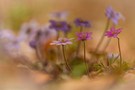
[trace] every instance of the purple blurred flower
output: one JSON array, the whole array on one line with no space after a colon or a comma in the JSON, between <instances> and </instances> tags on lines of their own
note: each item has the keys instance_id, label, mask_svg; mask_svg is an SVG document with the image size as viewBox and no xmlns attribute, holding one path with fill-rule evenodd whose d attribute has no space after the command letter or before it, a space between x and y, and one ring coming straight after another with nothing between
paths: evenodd
<instances>
[{"instance_id":1,"label":"purple blurred flower","mask_svg":"<svg viewBox=\"0 0 135 90\"><path fill-rule=\"evenodd\" d=\"M43 31L41 29L37 30L34 34L35 34L33 38L29 41L29 46L35 49L40 40L43 35Z\"/></svg>"},{"instance_id":2,"label":"purple blurred flower","mask_svg":"<svg viewBox=\"0 0 135 90\"><path fill-rule=\"evenodd\" d=\"M57 34L56 30L52 29L49 28L49 25L44 25L44 26L39 29L39 30L34 33L36 33L32 40L29 42L29 46L33 48L34 49L35 49L37 45L41 45L46 44L51 40L55 39L57 35Z\"/></svg>"},{"instance_id":3,"label":"purple blurred flower","mask_svg":"<svg viewBox=\"0 0 135 90\"><path fill-rule=\"evenodd\" d=\"M59 38L58 41L54 41L51 43L49 44L52 45L65 45L72 44L71 40L74 38L69 39L67 38Z\"/></svg>"},{"instance_id":4,"label":"purple blurred flower","mask_svg":"<svg viewBox=\"0 0 135 90\"><path fill-rule=\"evenodd\" d=\"M50 20L51 25L50 26L51 29L55 29L57 31L61 30L62 31L66 33L70 31L71 30L71 26L68 24L66 24L68 23L64 21L60 21Z\"/></svg>"},{"instance_id":5,"label":"purple blurred flower","mask_svg":"<svg viewBox=\"0 0 135 90\"><path fill-rule=\"evenodd\" d=\"M24 23L21 27L21 28L18 39L21 41L28 41L28 42L32 40L33 38L33 36L34 38L37 31L38 31L39 27L38 23L34 21L30 21L32 22Z\"/></svg>"},{"instance_id":6,"label":"purple blurred flower","mask_svg":"<svg viewBox=\"0 0 135 90\"><path fill-rule=\"evenodd\" d=\"M37 46L37 41L34 40L29 42L30 47L35 49Z\"/></svg>"},{"instance_id":7,"label":"purple blurred flower","mask_svg":"<svg viewBox=\"0 0 135 90\"><path fill-rule=\"evenodd\" d=\"M49 25L45 25L40 29L42 30L42 34L41 39L42 37L45 41L46 38L46 40L50 40L50 38L55 38L57 35L57 33L55 29L51 28L50 27Z\"/></svg>"},{"instance_id":8,"label":"purple blurred flower","mask_svg":"<svg viewBox=\"0 0 135 90\"><path fill-rule=\"evenodd\" d=\"M92 39L92 32L78 32L77 34L78 40L84 41L90 39Z\"/></svg>"},{"instance_id":9,"label":"purple blurred flower","mask_svg":"<svg viewBox=\"0 0 135 90\"><path fill-rule=\"evenodd\" d=\"M74 22L76 26L81 27L91 27L91 25L89 21L86 21L79 18L77 18Z\"/></svg>"},{"instance_id":10,"label":"purple blurred flower","mask_svg":"<svg viewBox=\"0 0 135 90\"><path fill-rule=\"evenodd\" d=\"M54 12L50 14L51 18L62 20L66 20L66 19L68 15L68 13L64 11L62 12Z\"/></svg>"},{"instance_id":11,"label":"purple blurred flower","mask_svg":"<svg viewBox=\"0 0 135 90\"><path fill-rule=\"evenodd\" d=\"M106 10L105 14L107 17L107 18L111 19L114 24L118 24L119 19L124 19L124 18L120 12L116 12L115 9L114 11L112 7L108 7Z\"/></svg>"},{"instance_id":12,"label":"purple blurred flower","mask_svg":"<svg viewBox=\"0 0 135 90\"><path fill-rule=\"evenodd\" d=\"M67 25L63 31L65 33L67 33L71 31L71 25L67 24Z\"/></svg>"},{"instance_id":13,"label":"purple blurred flower","mask_svg":"<svg viewBox=\"0 0 135 90\"><path fill-rule=\"evenodd\" d=\"M0 33L0 44L2 48L3 51L8 55L12 57L17 57L17 55L20 49L20 43L15 35L12 31L13 30L8 30L4 29L6 30L1 30Z\"/></svg>"},{"instance_id":14,"label":"purple blurred flower","mask_svg":"<svg viewBox=\"0 0 135 90\"><path fill-rule=\"evenodd\" d=\"M112 38L117 38L118 34L120 34L122 30L121 28L117 29L116 30L113 26L110 30L111 31L106 31L105 36L110 37L108 38L114 37Z\"/></svg>"},{"instance_id":15,"label":"purple blurred flower","mask_svg":"<svg viewBox=\"0 0 135 90\"><path fill-rule=\"evenodd\" d=\"M1 40L0 41L12 41L16 40L16 38L13 32L11 31L13 30L3 29L5 30L0 30L0 38Z\"/></svg>"}]
</instances>

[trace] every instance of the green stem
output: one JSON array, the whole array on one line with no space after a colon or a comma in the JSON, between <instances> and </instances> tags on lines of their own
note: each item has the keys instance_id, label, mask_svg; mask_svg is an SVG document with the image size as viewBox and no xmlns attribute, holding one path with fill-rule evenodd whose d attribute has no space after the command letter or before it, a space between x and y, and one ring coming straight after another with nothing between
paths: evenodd
<instances>
[{"instance_id":1,"label":"green stem","mask_svg":"<svg viewBox=\"0 0 135 90\"><path fill-rule=\"evenodd\" d=\"M60 36L60 32L58 30L57 33L58 34L56 39L58 40Z\"/></svg>"},{"instance_id":2,"label":"green stem","mask_svg":"<svg viewBox=\"0 0 135 90\"><path fill-rule=\"evenodd\" d=\"M61 51L58 50L60 50L60 46L57 46L57 63L61 63L62 62L61 59Z\"/></svg>"},{"instance_id":3,"label":"green stem","mask_svg":"<svg viewBox=\"0 0 135 90\"><path fill-rule=\"evenodd\" d=\"M60 50L60 46L57 46L57 63L62 63L60 62L61 58L61 51L58 50ZM58 40L60 36L60 31L57 31L57 35L56 40Z\"/></svg>"},{"instance_id":4,"label":"green stem","mask_svg":"<svg viewBox=\"0 0 135 90\"><path fill-rule=\"evenodd\" d=\"M42 64L45 65L48 61L47 62L47 57L45 56L45 52L42 50L41 49L39 46L38 44L36 47L36 52L35 50L37 57Z\"/></svg>"},{"instance_id":5,"label":"green stem","mask_svg":"<svg viewBox=\"0 0 135 90\"><path fill-rule=\"evenodd\" d=\"M120 57L120 68L122 64L122 57L120 45L120 40L117 36L118 44L119 51Z\"/></svg>"},{"instance_id":6,"label":"green stem","mask_svg":"<svg viewBox=\"0 0 135 90\"><path fill-rule=\"evenodd\" d=\"M64 32L64 37L67 38L68 36L68 32L66 32L65 34Z\"/></svg>"},{"instance_id":7,"label":"green stem","mask_svg":"<svg viewBox=\"0 0 135 90\"><path fill-rule=\"evenodd\" d=\"M76 53L76 56L77 58L80 50L81 44L81 42L78 42ZM84 31L83 30L83 27L80 27L80 32Z\"/></svg>"},{"instance_id":8,"label":"green stem","mask_svg":"<svg viewBox=\"0 0 135 90\"><path fill-rule=\"evenodd\" d=\"M110 65L110 62L107 56L106 59L106 64L109 68Z\"/></svg>"},{"instance_id":9,"label":"green stem","mask_svg":"<svg viewBox=\"0 0 135 90\"><path fill-rule=\"evenodd\" d=\"M46 62L46 59L43 52L41 50L39 46L39 44L37 44L35 51L38 59L42 62L44 62L42 63Z\"/></svg>"},{"instance_id":10,"label":"green stem","mask_svg":"<svg viewBox=\"0 0 135 90\"><path fill-rule=\"evenodd\" d=\"M64 60L66 64L67 69L70 71L71 71L71 67L69 65L65 55L65 49L63 44L62 47L62 48Z\"/></svg>"},{"instance_id":11,"label":"green stem","mask_svg":"<svg viewBox=\"0 0 135 90\"><path fill-rule=\"evenodd\" d=\"M83 41L84 47L84 61L86 69L87 74L89 77L89 71L88 67L89 67L86 60L86 48L85 41Z\"/></svg>"},{"instance_id":12,"label":"green stem","mask_svg":"<svg viewBox=\"0 0 135 90\"><path fill-rule=\"evenodd\" d=\"M80 30L81 33L83 31L83 27L81 25Z\"/></svg>"},{"instance_id":13,"label":"green stem","mask_svg":"<svg viewBox=\"0 0 135 90\"><path fill-rule=\"evenodd\" d=\"M37 57L40 61L42 56L39 50L38 45L37 45L35 50L36 52Z\"/></svg>"},{"instance_id":14,"label":"green stem","mask_svg":"<svg viewBox=\"0 0 135 90\"><path fill-rule=\"evenodd\" d=\"M110 23L110 19L107 19L107 23L104 31L99 41L99 42L96 47L95 52L97 52L104 39L105 32L108 30Z\"/></svg>"}]
</instances>

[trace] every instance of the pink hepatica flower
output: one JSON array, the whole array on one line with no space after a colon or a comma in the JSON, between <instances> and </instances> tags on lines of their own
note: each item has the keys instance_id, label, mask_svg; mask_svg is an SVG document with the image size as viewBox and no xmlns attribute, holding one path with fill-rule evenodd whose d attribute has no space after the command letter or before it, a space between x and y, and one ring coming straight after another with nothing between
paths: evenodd
<instances>
[{"instance_id":1,"label":"pink hepatica flower","mask_svg":"<svg viewBox=\"0 0 135 90\"><path fill-rule=\"evenodd\" d=\"M114 37L112 38L117 38L118 34L121 33L122 29L121 28L117 29L116 30L113 26L109 31L106 31L105 36L110 37L108 38Z\"/></svg>"},{"instance_id":2,"label":"pink hepatica flower","mask_svg":"<svg viewBox=\"0 0 135 90\"><path fill-rule=\"evenodd\" d=\"M78 34L77 32L78 40L84 41L90 39L92 39L92 35L91 37L92 33L93 32L79 32Z\"/></svg>"},{"instance_id":3,"label":"pink hepatica flower","mask_svg":"<svg viewBox=\"0 0 135 90\"><path fill-rule=\"evenodd\" d=\"M72 44L71 40L74 38L67 39L69 38L59 38L58 41L54 41L51 43L49 44L52 45L65 45Z\"/></svg>"}]
</instances>

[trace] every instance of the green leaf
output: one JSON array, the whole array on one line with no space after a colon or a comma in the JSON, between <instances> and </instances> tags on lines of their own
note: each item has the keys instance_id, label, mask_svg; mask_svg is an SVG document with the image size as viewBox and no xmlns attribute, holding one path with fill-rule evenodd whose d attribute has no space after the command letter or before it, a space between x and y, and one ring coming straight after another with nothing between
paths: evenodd
<instances>
[{"instance_id":1,"label":"green leaf","mask_svg":"<svg viewBox=\"0 0 135 90\"><path fill-rule=\"evenodd\" d=\"M86 70L85 64L84 63L80 63L80 64L75 65L74 64L73 69L71 73L71 76L75 78L79 78L80 77L84 74L85 74Z\"/></svg>"},{"instance_id":2,"label":"green leaf","mask_svg":"<svg viewBox=\"0 0 135 90\"><path fill-rule=\"evenodd\" d=\"M85 64L84 63L82 59L83 58L75 57L71 60L70 66L71 64L72 69L71 76L75 78L79 78L80 77L84 74L85 74L86 70Z\"/></svg>"}]
</instances>

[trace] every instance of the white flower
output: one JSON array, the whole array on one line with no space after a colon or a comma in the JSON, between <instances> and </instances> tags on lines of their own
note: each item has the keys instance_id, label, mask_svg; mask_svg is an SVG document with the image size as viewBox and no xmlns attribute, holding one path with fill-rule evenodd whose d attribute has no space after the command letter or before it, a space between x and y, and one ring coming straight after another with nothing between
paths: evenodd
<instances>
[{"instance_id":1,"label":"white flower","mask_svg":"<svg viewBox=\"0 0 135 90\"><path fill-rule=\"evenodd\" d=\"M119 54L108 53L108 56L107 54L108 59L119 59Z\"/></svg>"}]
</instances>

